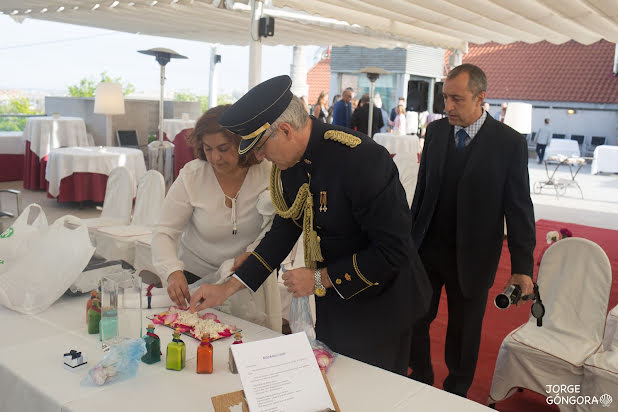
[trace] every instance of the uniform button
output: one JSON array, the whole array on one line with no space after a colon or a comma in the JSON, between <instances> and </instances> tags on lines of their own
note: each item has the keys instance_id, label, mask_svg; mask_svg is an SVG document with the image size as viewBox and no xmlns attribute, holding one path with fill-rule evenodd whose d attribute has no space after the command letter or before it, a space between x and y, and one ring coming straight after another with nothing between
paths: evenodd
<instances>
[{"instance_id":1,"label":"uniform button","mask_svg":"<svg viewBox=\"0 0 618 412\"><path fill-rule=\"evenodd\" d=\"M335 282L338 286L339 285L342 283L341 279L337 278Z\"/></svg>"}]
</instances>

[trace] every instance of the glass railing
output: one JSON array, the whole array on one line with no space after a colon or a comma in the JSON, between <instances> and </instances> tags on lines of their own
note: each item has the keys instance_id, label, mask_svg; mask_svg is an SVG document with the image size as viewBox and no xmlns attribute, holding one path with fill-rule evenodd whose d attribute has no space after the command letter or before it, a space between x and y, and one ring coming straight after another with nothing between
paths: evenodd
<instances>
[{"instance_id":1,"label":"glass railing","mask_svg":"<svg viewBox=\"0 0 618 412\"><path fill-rule=\"evenodd\" d=\"M10 114L0 113L0 132L9 132L14 131L16 132L24 130L28 118L33 117L42 117L47 115L42 113L28 114Z\"/></svg>"}]
</instances>

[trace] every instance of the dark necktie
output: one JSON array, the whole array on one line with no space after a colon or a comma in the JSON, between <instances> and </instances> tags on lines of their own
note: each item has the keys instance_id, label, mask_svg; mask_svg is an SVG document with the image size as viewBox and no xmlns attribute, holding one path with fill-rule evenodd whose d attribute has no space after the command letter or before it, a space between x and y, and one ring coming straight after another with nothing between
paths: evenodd
<instances>
[{"instance_id":1,"label":"dark necktie","mask_svg":"<svg viewBox=\"0 0 618 412\"><path fill-rule=\"evenodd\" d=\"M460 129L456 134L458 140L457 141L457 151L462 151L465 147L466 138L470 136L468 134L464 129Z\"/></svg>"}]
</instances>

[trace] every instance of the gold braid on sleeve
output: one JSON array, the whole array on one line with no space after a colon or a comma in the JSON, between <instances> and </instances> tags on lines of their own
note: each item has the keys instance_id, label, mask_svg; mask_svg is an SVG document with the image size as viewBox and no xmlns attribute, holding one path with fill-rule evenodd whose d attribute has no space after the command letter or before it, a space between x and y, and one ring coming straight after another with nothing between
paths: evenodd
<instances>
[{"instance_id":1,"label":"gold braid on sleeve","mask_svg":"<svg viewBox=\"0 0 618 412\"><path fill-rule=\"evenodd\" d=\"M322 263L323 259L321 252L319 238L313 227L313 200L308 183L303 184L299 189L292 206L288 208L283 195L280 178L281 172L276 165L273 164L270 177L270 189L271 199L276 212L281 218L288 219L299 220L303 215L303 233L304 251L305 267L312 269L316 269L318 261Z\"/></svg>"}]
</instances>

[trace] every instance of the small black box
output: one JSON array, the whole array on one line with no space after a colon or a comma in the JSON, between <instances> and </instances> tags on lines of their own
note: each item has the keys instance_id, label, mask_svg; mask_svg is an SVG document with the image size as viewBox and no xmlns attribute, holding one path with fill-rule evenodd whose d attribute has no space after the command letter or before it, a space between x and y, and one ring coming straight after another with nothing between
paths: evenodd
<instances>
[{"instance_id":1,"label":"small black box","mask_svg":"<svg viewBox=\"0 0 618 412\"><path fill-rule=\"evenodd\" d=\"M267 16L268 17L263 17L259 19L258 34L261 37L270 37L274 35L274 27L275 21L273 17Z\"/></svg>"}]
</instances>

